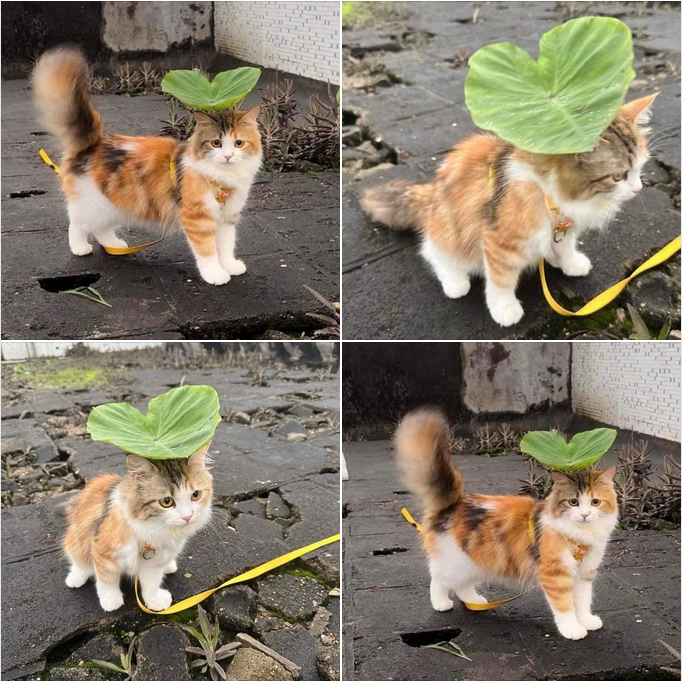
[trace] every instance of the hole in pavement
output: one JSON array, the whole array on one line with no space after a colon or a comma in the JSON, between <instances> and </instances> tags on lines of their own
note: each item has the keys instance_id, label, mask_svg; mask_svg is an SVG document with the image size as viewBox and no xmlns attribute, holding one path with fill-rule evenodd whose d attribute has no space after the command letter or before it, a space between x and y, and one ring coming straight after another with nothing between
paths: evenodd
<instances>
[{"instance_id":1,"label":"hole in pavement","mask_svg":"<svg viewBox=\"0 0 682 681\"><path fill-rule=\"evenodd\" d=\"M342 518L347 518L350 513L352 513L353 510L350 504L343 504L342 511Z\"/></svg>"},{"instance_id":2,"label":"hole in pavement","mask_svg":"<svg viewBox=\"0 0 682 681\"><path fill-rule=\"evenodd\" d=\"M46 191L42 190L23 190L25 191L9 192L9 198L25 198L39 195L43 195L47 193Z\"/></svg>"},{"instance_id":3,"label":"hole in pavement","mask_svg":"<svg viewBox=\"0 0 682 681\"><path fill-rule=\"evenodd\" d=\"M410 493L410 491L406 490L399 490L392 492L396 495L409 495Z\"/></svg>"},{"instance_id":4,"label":"hole in pavement","mask_svg":"<svg viewBox=\"0 0 682 681\"><path fill-rule=\"evenodd\" d=\"M380 549L372 551L372 555L376 556L380 556L391 555L398 553L406 552L409 550L404 547L394 547L392 548Z\"/></svg>"},{"instance_id":5,"label":"hole in pavement","mask_svg":"<svg viewBox=\"0 0 682 681\"><path fill-rule=\"evenodd\" d=\"M451 640L459 635L463 629L453 627L426 631L400 633L400 637L405 644L412 647L420 647L435 644L442 642Z\"/></svg>"},{"instance_id":6,"label":"hole in pavement","mask_svg":"<svg viewBox=\"0 0 682 681\"><path fill-rule=\"evenodd\" d=\"M49 292L57 293L74 289L83 286L90 286L94 284L99 280L101 275L98 273L91 273L89 274L73 275L38 279L41 288Z\"/></svg>"},{"instance_id":7,"label":"hole in pavement","mask_svg":"<svg viewBox=\"0 0 682 681\"><path fill-rule=\"evenodd\" d=\"M349 126L354 125L357 123L359 116L356 112L348 109L342 109L342 126Z\"/></svg>"},{"instance_id":8,"label":"hole in pavement","mask_svg":"<svg viewBox=\"0 0 682 681\"><path fill-rule=\"evenodd\" d=\"M49 134L48 132L44 131L36 131L29 133L34 136L45 136Z\"/></svg>"}]
</instances>

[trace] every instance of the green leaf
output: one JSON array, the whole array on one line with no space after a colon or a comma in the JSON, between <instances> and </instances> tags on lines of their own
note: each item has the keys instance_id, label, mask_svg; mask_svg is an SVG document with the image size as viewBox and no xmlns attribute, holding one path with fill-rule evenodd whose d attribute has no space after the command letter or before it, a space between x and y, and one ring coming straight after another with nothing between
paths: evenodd
<instances>
[{"instance_id":1,"label":"green leaf","mask_svg":"<svg viewBox=\"0 0 682 681\"><path fill-rule=\"evenodd\" d=\"M210 386L183 386L169 391L150 400L146 416L126 402L101 405L92 410L87 423L87 429L93 440L108 442L132 454L152 459L187 458L210 442L221 419L219 412L220 407L217 392Z\"/></svg>"},{"instance_id":2,"label":"green leaf","mask_svg":"<svg viewBox=\"0 0 682 681\"><path fill-rule=\"evenodd\" d=\"M645 322L635 308L628 302L627 306L632 323L636 338L640 340L651 340L651 334Z\"/></svg>"},{"instance_id":3,"label":"green leaf","mask_svg":"<svg viewBox=\"0 0 682 681\"><path fill-rule=\"evenodd\" d=\"M260 69L251 67L241 67L236 69L219 73L211 83L200 72L189 70L175 70L168 72L161 82L162 91L175 97L184 104L194 109L211 112L216 112L236 105L254 88L260 77Z\"/></svg>"},{"instance_id":4,"label":"green leaf","mask_svg":"<svg viewBox=\"0 0 682 681\"><path fill-rule=\"evenodd\" d=\"M559 433L547 431L532 431L527 433L520 442L520 448L523 453L531 456L547 468L560 471L572 472L594 465L612 445L618 433L613 429L605 428L600 428L576 434L568 444Z\"/></svg>"},{"instance_id":5,"label":"green leaf","mask_svg":"<svg viewBox=\"0 0 682 681\"><path fill-rule=\"evenodd\" d=\"M658 336L658 340L665 340L667 339L671 329L671 317L668 317L660 331Z\"/></svg>"},{"instance_id":6,"label":"green leaf","mask_svg":"<svg viewBox=\"0 0 682 681\"><path fill-rule=\"evenodd\" d=\"M99 667L120 673L126 674L128 672L124 669L120 668L114 664L107 661L99 660L91 660L91 663Z\"/></svg>"},{"instance_id":7,"label":"green leaf","mask_svg":"<svg viewBox=\"0 0 682 681\"><path fill-rule=\"evenodd\" d=\"M605 17L581 17L552 29L542 37L537 61L513 43L500 43L489 45L477 51L469 60L469 71L465 85L465 100L474 122L479 128L492 131L504 140L519 148L534 153L557 154L586 152L594 149L601 134L615 118L634 75L632 37L627 25L616 19Z\"/></svg>"}]
</instances>

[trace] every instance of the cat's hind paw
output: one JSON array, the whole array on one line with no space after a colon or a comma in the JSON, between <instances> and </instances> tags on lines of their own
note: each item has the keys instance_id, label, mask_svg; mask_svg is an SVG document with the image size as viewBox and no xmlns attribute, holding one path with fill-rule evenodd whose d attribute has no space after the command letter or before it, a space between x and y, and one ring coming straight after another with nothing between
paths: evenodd
<instances>
[{"instance_id":1,"label":"cat's hind paw","mask_svg":"<svg viewBox=\"0 0 682 681\"><path fill-rule=\"evenodd\" d=\"M93 246L89 242L85 241L84 242L70 243L70 248L72 253L77 256L83 256L91 254L93 250Z\"/></svg>"},{"instance_id":2,"label":"cat's hind paw","mask_svg":"<svg viewBox=\"0 0 682 681\"><path fill-rule=\"evenodd\" d=\"M229 282L231 278L229 273L217 264L210 265L200 268L200 273L205 282L216 286L223 285Z\"/></svg>"},{"instance_id":3,"label":"cat's hind paw","mask_svg":"<svg viewBox=\"0 0 682 681\"><path fill-rule=\"evenodd\" d=\"M490 313L494 321L503 327L510 326L519 322L523 316L524 312L519 300L515 300L510 302L490 307Z\"/></svg>"},{"instance_id":4,"label":"cat's hind paw","mask_svg":"<svg viewBox=\"0 0 682 681\"><path fill-rule=\"evenodd\" d=\"M440 597L436 598L432 597L431 600L432 606L434 610L442 612L447 611L452 609L454 605L453 601L447 597Z\"/></svg>"},{"instance_id":5,"label":"cat's hind paw","mask_svg":"<svg viewBox=\"0 0 682 681\"><path fill-rule=\"evenodd\" d=\"M557 626L561 635L565 638L571 640L579 640L587 636L587 629L576 620L572 622L557 623Z\"/></svg>"},{"instance_id":6,"label":"cat's hind paw","mask_svg":"<svg viewBox=\"0 0 682 681\"><path fill-rule=\"evenodd\" d=\"M87 582L89 578L89 574L82 572L71 570L67 576L65 580L66 585L70 588L80 588Z\"/></svg>"},{"instance_id":7,"label":"cat's hind paw","mask_svg":"<svg viewBox=\"0 0 682 681\"><path fill-rule=\"evenodd\" d=\"M247 268L244 262L240 260L233 259L229 261L224 264L224 268L230 275L234 276L238 276L245 273Z\"/></svg>"},{"instance_id":8,"label":"cat's hind paw","mask_svg":"<svg viewBox=\"0 0 682 681\"><path fill-rule=\"evenodd\" d=\"M587 631L593 631L602 628L603 624L601 618L595 615L590 614L580 619L580 623L584 626Z\"/></svg>"},{"instance_id":9,"label":"cat's hind paw","mask_svg":"<svg viewBox=\"0 0 682 681\"><path fill-rule=\"evenodd\" d=\"M101 594L99 599L102 609L108 612L116 610L122 606L124 602L123 594L119 591L118 593L109 593Z\"/></svg>"}]
</instances>

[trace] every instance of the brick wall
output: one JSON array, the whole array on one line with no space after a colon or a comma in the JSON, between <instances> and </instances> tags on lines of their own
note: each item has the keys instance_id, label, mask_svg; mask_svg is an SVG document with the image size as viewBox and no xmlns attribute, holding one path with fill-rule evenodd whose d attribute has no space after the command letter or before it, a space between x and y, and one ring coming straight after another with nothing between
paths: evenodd
<instances>
[{"instance_id":1,"label":"brick wall","mask_svg":"<svg viewBox=\"0 0 682 681\"><path fill-rule=\"evenodd\" d=\"M318 0L314 1L217 2L214 8L215 42L217 50L255 64L314 79L339 84L340 24L340 2Z\"/></svg>"},{"instance_id":2,"label":"brick wall","mask_svg":"<svg viewBox=\"0 0 682 681\"><path fill-rule=\"evenodd\" d=\"M629 429L674 441L680 441L681 395L680 344L673 342L623 342L615 343L585 342L573 343L572 362L572 399L574 411L613 426Z\"/></svg>"}]
</instances>

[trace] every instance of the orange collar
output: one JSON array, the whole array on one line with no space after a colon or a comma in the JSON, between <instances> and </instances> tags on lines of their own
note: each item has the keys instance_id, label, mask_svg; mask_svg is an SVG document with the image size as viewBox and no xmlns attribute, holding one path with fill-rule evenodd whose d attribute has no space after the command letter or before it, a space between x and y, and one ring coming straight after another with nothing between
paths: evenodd
<instances>
[{"instance_id":1,"label":"orange collar","mask_svg":"<svg viewBox=\"0 0 682 681\"><path fill-rule=\"evenodd\" d=\"M209 178L204 178L211 189L215 199L220 204L224 204L233 192L233 188L226 187L213 180Z\"/></svg>"},{"instance_id":2,"label":"orange collar","mask_svg":"<svg viewBox=\"0 0 682 681\"><path fill-rule=\"evenodd\" d=\"M574 224L573 220L564 217L559 209L549 195L545 194L544 196L547 209L555 222L554 227L554 242L559 243L564 240L567 232Z\"/></svg>"},{"instance_id":3,"label":"orange collar","mask_svg":"<svg viewBox=\"0 0 682 681\"><path fill-rule=\"evenodd\" d=\"M567 543L572 553L573 558L577 561L581 562L588 552L590 548L590 546L583 544L577 542L569 537L562 535L564 539Z\"/></svg>"}]
</instances>

